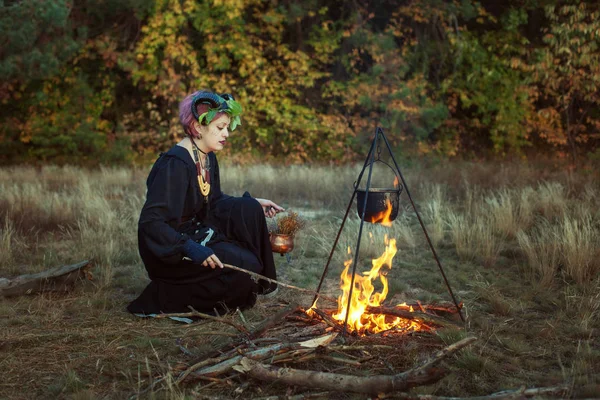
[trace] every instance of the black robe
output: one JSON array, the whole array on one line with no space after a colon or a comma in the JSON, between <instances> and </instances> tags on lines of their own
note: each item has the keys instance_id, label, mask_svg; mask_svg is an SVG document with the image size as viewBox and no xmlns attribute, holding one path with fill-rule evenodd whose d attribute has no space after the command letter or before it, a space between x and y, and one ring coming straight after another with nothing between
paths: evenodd
<instances>
[{"instance_id":1,"label":"black robe","mask_svg":"<svg viewBox=\"0 0 600 400\"><path fill-rule=\"evenodd\" d=\"M138 242L140 254L151 281L141 295L128 306L129 312L145 314L187 312L190 306L199 311L211 314L254 306L257 293L271 290L272 286L266 281L255 282L248 274L225 268L212 269L183 259L183 244L190 239L200 243L207 238L210 228L214 232L206 245L211 248L223 263L231 264L276 280L275 267L264 212L259 203L246 192L243 197L232 197L221 192L218 164L214 153L209 153L211 191L206 202L200 193L195 164L187 149L175 144L167 153L163 153L155 163L147 179L147 198L140 215L138 227Z\"/></svg>"}]
</instances>

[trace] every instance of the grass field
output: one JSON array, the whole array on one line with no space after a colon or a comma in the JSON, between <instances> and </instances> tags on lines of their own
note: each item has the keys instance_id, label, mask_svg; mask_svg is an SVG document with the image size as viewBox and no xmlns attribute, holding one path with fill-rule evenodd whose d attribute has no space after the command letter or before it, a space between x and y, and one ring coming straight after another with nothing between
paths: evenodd
<instances>
[{"instance_id":1,"label":"grass field","mask_svg":"<svg viewBox=\"0 0 600 400\"><path fill-rule=\"evenodd\" d=\"M568 384L570 398L600 397L600 239L600 172L591 170L572 171L555 166L467 163L451 163L429 166L409 165L403 172L457 297L464 302L468 320L462 332L442 331L436 336L439 343L450 343L471 334L479 340L447 362L451 374L435 385L416 389L414 393L454 396L484 395L502 390ZM12 277L92 258L94 279L65 294L44 294L2 299L0 305L0 398L52 398L97 399L127 398L188 357L180 350L180 344L197 354L217 346L225 339L203 334L213 324L180 325L170 321L138 319L126 313L125 306L149 283L137 251L137 219L144 200L146 169L104 168L92 171L69 167L16 167L0 169L0 277ZM297 237L291 263L276 255L280 280L311 289L315 289L346 208L360 167L256 166L246 167L221 165L223 191L238 196L247 190L256 197L269 198L302 214L309 223ZM383 234L397 239L399 250L390 273L390 297L395 300L450 301L449 296L405 193L401 198L402 213L391 228L367 224L361 245L361 266L383 251ZM206 381L180 387L169 385L145 395L151 398L243 398L301 393L303 389L290 390L276 384L259 384L236 395L237 381L224 388L203 390ZM329 294L338 296L337 286L347 246L355 247L359 221L354 210L343 232L325 287ZM280 290L277 299L260 302L244 314L250 325L260 322L277 302L299 297L289 290ZM387 186L390 171L375 171L376 185ZM338 393L329 398L351 399L365 397ZM310 297L300 298L309 307Z\"/></svg>"}]
</instances>

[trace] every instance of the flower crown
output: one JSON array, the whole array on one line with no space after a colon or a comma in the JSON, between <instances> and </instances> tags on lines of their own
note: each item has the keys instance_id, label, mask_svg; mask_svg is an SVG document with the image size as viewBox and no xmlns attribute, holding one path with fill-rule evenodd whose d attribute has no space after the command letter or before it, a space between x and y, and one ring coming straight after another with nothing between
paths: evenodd
<instances>
[{"instance_id":1,"label":"flower crown","mask_svg":"<svg viewBox=\"0 0 600 400\"><path fill-rule=\"evenodd\" d=\"M195 95L192 101L192 113L199 123L206 125L210 124L218 112L225 112L231 117L231 123L230 128L232 132L236 127L241 124L240 116L242 113L242 107L234 98L231 94L223 94L219 95L209 92L200 92ZM198 104L209 104L209 110L200 115L198 114L197 107Z\"/></svg>"}]
</instances>

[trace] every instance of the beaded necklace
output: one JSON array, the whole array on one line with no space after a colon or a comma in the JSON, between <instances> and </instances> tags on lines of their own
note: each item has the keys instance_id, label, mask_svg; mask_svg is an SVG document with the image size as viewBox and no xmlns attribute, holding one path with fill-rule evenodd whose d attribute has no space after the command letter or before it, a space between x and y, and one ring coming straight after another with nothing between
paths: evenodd
<instances>
[{"instance_id":1,"label":"beaded necklace","mask_svg":"<svg viewBox=\"0 0 600 400\"><path fill-rule=\"evenodd\" d=\"M194 159L197 171L197 176L200 192L204 198L204 202L208 202L208 196L210 192L211 187L210 182L210 168L208 155L199 148L196 144L192 137L189 137L193 145L193 149ZM203 164L198 154L199 150L205 157L205 161Z\"/></svg>"}]
</instances>

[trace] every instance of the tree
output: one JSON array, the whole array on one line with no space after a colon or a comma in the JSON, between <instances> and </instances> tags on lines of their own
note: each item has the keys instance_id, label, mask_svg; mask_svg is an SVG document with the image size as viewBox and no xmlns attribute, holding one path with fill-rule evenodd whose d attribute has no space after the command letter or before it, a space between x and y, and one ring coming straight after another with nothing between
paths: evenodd
<instances>
[{"instance_id":1,"label":"tree","mask_svg":"<svg viewBox=\"0 0 600 400\"><path fill-rule=\"evenodd\" d=\"M553 144L568 147L573 162L577 161L578 145L587 144L588 150L591 145L598 143L597 136L600 127L595 113L600 107L600 13L596 7L582 2L576 5L550 6L545 7L545 14L550 22L550 26L544 29L543 46L534 52L535 67L532 71L532 82L537 85L538 112L534 121L540 136Z\"/></svg>"}]
</instances>

